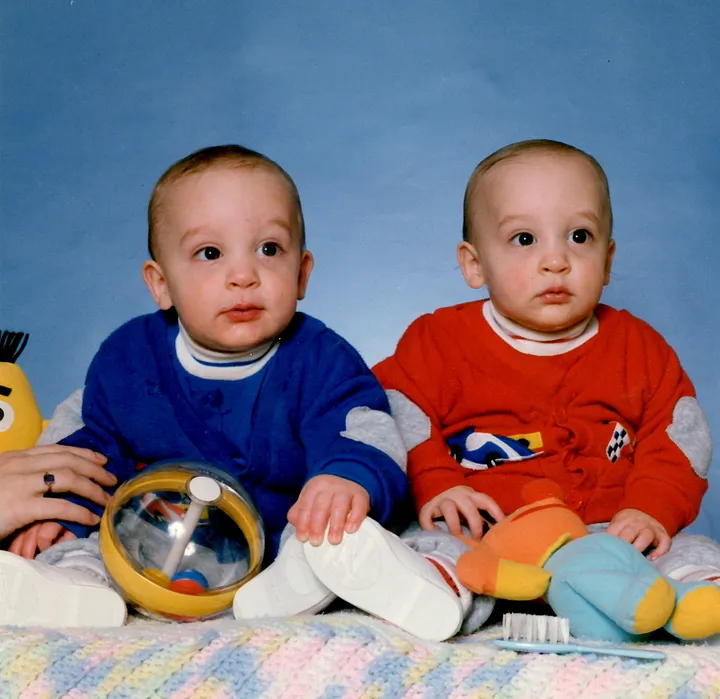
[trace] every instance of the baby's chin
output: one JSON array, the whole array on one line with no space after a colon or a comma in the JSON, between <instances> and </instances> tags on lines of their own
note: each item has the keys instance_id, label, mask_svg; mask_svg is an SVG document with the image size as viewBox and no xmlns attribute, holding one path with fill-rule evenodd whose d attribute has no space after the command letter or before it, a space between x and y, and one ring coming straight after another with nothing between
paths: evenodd
<instances>
[{"instance_id":1,"label":"baby's chin","mask_svg":"<svg viewBox=\"0 0 720 699\"><path fill-rule=\"evenodd\" d=\"M587 318L574 318L566 322L559 322L555 323L551 322L541 323L535 323L527 324L520 321L518 324L533 332L542 334L555 335L565 333L572 330L582 323L586 322Z\"/></svg>"},{"instance_id":2,"label":"baby's chin","mask_svg":"<svg viewBox=\"0 0 720 699\"><path fill-rule=\"evenodd\" d=\"M252 353L253 351L267 347L267 344L272 340L259 339L249 343L236 340L229 338L224 339L203 337L198 338L191 335L192 340L204 349L222 354L232 355Z\"/></svg>"},{"instance_id":3,"label":"baby's chin","mask_svg":"<svg viewBox=\"0 0 720 699\"><path fill-rule=\"evenodd\" d=\"M217 345L205 348L219 353L228 355L247 354L253 353L254 351L266 348L270 340L250 345L237 345L233 344L225 345Z\"/></svg>"},{"instance_id":4,"label":"baby's chin","mask_svg":"<svg viewBox=\"0 0 720 699\"><path fill-rule=\"evenodd\" d=\"M560 334L571 330L588 321L590 315L568 314L564 312L559 308L555 309L545 308L546 312L541 315L536 315L529 317L509 318L518 325L532 332L546 334Z\"/></svg>"}]
</instances>

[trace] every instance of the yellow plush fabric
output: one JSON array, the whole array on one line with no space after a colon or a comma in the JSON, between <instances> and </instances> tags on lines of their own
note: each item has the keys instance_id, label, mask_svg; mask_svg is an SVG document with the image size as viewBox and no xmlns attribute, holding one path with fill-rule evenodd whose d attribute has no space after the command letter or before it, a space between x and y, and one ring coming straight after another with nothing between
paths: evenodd
<instances>
[{"instance_id":1,"label":"yellow plush fabric","mask_svg":"<svg viewBox=\"0 0 720 699\"><path fill-rule=\"evenodd\" d=\"M43 420L29 383L23 371L18 365L8 362L0 362L0 410L2 414L0 418L0 452L28 448L35 444L43 428Z\"/></svg>"}]
</instances>

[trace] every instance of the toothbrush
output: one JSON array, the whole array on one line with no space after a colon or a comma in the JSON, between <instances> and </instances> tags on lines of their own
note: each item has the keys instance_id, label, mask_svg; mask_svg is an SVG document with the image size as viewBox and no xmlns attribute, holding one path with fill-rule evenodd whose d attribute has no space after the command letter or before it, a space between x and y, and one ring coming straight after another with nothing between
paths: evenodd
<instances>
[{"instance_id":1,"label":"toothbrush","mask_svg":"<svg viewBox=\"0 0 720 699\"><path fill-rule=\"evenodd\" d=\"M503 638L492 641L494 645L504 649L522 652L568 654L566 653L587 653L625 657L644 660L664 660L665 653L654 650L626 647L578 644L570 642L569 619L527 614L504 614L503 619Z\"/></svg>"}]
</instances>

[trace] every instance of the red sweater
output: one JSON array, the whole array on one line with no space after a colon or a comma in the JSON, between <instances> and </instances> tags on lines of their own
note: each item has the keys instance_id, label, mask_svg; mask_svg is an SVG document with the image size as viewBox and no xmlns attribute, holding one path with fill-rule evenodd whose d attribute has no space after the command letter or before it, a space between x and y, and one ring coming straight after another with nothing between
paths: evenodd
<instances>
[{"instance_id":1,"label":"red sweater","mask_svg":"<svg viewBox=\"0 0 720 699\"><path fill-rule=\"evenodd\" d=\"M399 391L422 411L428 422L425 436L415 410L413 431L422 435L409 444L408 474L418 510L433 497L456 485L467 485L494 498L506 514L521 506L520 493L523 483L539 477L551 478L562 487L567 503L587 523L609 521L620 509L636 508L659 520L672 536L696 517L708 482L694 471L688 457L666 433L680 398L694 404L694 389L671 347L650 326L628 313L600 305L596 311L600 329L592 339L562 355L544 356L524 354L511 347L485 321L481 301L444 308L415 320L400 340L395 354L373 369L385 388ZM509 436L537 434L532 446L540 454L529 460L505 463L487 470L468 470L451 457L445 438L470 427L492 434ZM607 454L617 423L628 431L629 440L613 462Z\"/></svg>"}]
</instances>

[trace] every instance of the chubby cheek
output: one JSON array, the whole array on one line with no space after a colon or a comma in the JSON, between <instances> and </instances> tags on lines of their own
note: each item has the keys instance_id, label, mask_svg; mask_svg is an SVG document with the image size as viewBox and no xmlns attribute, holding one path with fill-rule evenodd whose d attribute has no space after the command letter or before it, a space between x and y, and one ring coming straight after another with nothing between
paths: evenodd
<instances>
[{"instance_id":1,"label":"chubby cheek","mask_svg":"<svg viewBox=\"0 0 720 699\"><path fill-rule=\"evenodd\" d=\"M602 289L605 284L606 274L604 262L590 262L580 267L580 279L583 286L590 291L591 290L599 295L602 291Z\"/></svg>"},{"instance_id":2,"label":"chubby cheek","mask_svg":"<svg viewBox=\"0 0 720 699\"><path fill-rule=\"evenodd\" d=\"M195 300L184 298L175 307L184 325L189 329L194 329L199 325L203 325L203 315L198 308L202 305Z\"/></svg>"},{"instance_id":3,"label":"chubby cheek","mask_svg":"<svg viewBox=\"0 0 720 699\"><path fill-rule=\"evenodd\" d=\"M290 322L297 309L296 289L290 290L286 288L275 295L272 303L274 310L273 315L280 324L286 324Z\"/></svg>"},{"instance_id":4,"label":"chubby cheek","mask_svg":"<svg viewBox=\"0 0 720 699\"><path fill-rule=\"evenodd\" d=\"M509 265L491 278L488 279L488 285L494 296L500 297L506 300L510 303L517 302L531 291L538 282L537 277L536 270L519 264Z\"/></svg>"},{"instance_id":5,"label":"chubby cheek","mask_svg":"<svg viewBox=\"0 0 720 699\"><path fill-rule=\"evenodd\" d=\"M290 304L294 304L297 299L297 272L289 266L277 269L268 270L261 281L261 292L268 302L280 307L286 307Z\"/></svg>"},{"instance_id":6,"label":"chubby cheek","mask_svg":"<svg viewBox=\"0 0 720 699\"><path fill-rule=\"evenodd\" d=\"M187 280L187 284L182 286L182 290L177 293L175 306L179 314L185 319L200 319L212 312L216 301L205 285L191 282L191 280Z\"/></svg>"}]
</instances>

